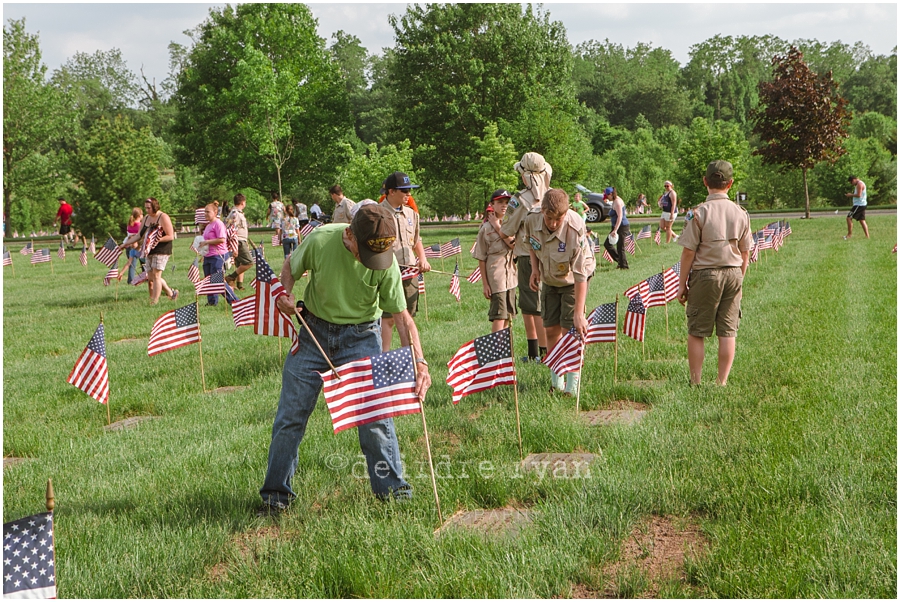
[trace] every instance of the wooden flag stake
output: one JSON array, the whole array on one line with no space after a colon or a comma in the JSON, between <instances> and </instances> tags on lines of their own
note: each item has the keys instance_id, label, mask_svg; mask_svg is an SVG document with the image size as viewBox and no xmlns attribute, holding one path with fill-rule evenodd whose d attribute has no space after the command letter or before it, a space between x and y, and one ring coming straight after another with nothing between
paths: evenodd
<instances>
[{"instance_id":1,"label":"wooden flag stake","mask_svg":"<svg viewBox=\"0 0 900 602\"><path fill-rule=\"evenodd\" d=\"M427 426L423 399L419 399L420 407L420 412L422 419L424 436L426 444L427 456L429 464L431 479L439 520L439 527L443 525L443 521L439 498L436 486L436 482L429 437ZM414 374L417 378L417 366L413 361ZM410 345L411 355L413 355L412 348Z\"/></svg>"},{"instance_id":2,"label":"wooden flag stake","mask_svg":"<svg viewBox=\"0 0 900 602\"><path fill-rule=\"evenodd\" d=\"M337 370L328 357L319 343L300 312L296 307L294 309L295 313L303 326L306 328L309 333L311 338L336 377L340 380L342 380Z\"/></svg>"},{"instance_id":3,"label":"wooden flag stake","mask_svg":"<svg viewBox=\"0 0 900 602\"><path fill-rule=\"evenodd\" d=\"M52 481L49 477L48 479L45 497L46 501L46 508L49 512L53 512L55 508L55 499L54 492L52 484Z\"/></svg>"},{"instance_id":4,"label":"wooden flag stake","mask_svg":"<svg viewBox=\"0 0 900 602\"><path fill-rule=\"evenodd\" d=\"M112 424L111 423L110 408L109 399L107 399L106 407L107 411L108 425ZM103 315L101 311L100 314L100 323L103 324ZM105 340L105 330L104 332L104 338ZM105 341L104 340L104 345L105 345Z\"/></svg>"},{"instance_id":5,"label":"wooden flag stake","mask_svg":"<svg viewBox=\"0 0 900 602\"><path fill-rule=\"evenodd\" d=\"M617 380L618 339L618 295L617 293L615 304L615 322L616 326L615 328L614 351L614 385Z\"/></svg>"},{"instance_id":6,"label":"wooden flag stake","mask_svg":"<svg viewBox=\"0 0 900 602\"><path fill-rule=\"evenodd\" d=\"M514 401L515 405L517 426L518 442L520 453L520 459L524 460L521 430L520 412L519 407L517 381L518 381L515 364L515 349L513 343L513 334L512 321L511 319L509 328L510 334L510 345L512 357L512 362L514 377Z\"/></svg>"},{"instance_id":7,"label":"wooden flag stake","mask_svg":"<svg viewBox=\"0 0 900 602\"><path fill-rule=\"evenodd\" d=\"M204 394L207 390L205 384L205 374L203 362L202 351L202 340L200 331L200 327L199 296L198 297L195 292L196 315L197 317L198 333L198 347L200 360L201 374L201 380Z\"/></svg>"},{"instance_id":8,"label":"wooden flag stake","mask_svg":"<svg viewBox=\"0 0 900 602\"><path fill-rule=\"evenodd\" d=\"M30 238L30 241L32 250L32 254L33 254L35 250L34 245L33 238ZM33 269L35 265L33 262L31 265Z\"/></svg>"},{"instance_id":9,"label":"wooden flag stake","mask_svg":"<svg viewBox=\"0 0 900 602\"><path fill-rule=\"evenodd\" d=\"M668 343L669 335L669 331L668 308L668 301L665 301L664 305L665 312L666 326L666 338ZM661 272L663 280L663 284L664 300L665 300L665 282L664 278L665 268L666 267L662 266L662 272Z\"/></svg>"},{"instance_id":10,"label":"wooden flag stake","mask_svg":"<svg viewBox=\"0 0 900 602\"><path fill-rule=\"evenodd\" d=\"M428 315L427 298L427 294L424 293L419 295L422 297L424 301L424 305L426 321L429 321ZM424 274L422 275L423 279L423 285L424 283ZM417 281L417 285L418 287L418 283Z\"/></svg>"},{"instance_id":11,"label":"wooden flag stake","mask_svg":"<svg viewBox=\"0 0 900 602\"><path fill-rule=\"evenodd\" d=\"M584 362L586 351L586 344L583 344L582 354L579 370L579 376L578 389L576 393L576 419L578 418L580 411L580 394L583 382L583 370Z\"/></svg>"}]
</instances>

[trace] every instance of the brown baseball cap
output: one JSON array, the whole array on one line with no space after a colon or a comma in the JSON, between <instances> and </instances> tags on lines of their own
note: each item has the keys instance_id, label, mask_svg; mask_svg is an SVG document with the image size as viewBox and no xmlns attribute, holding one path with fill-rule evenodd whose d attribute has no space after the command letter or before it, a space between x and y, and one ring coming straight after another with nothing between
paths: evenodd
<instances>
[{"instance_id":1,"label":"brown baseball cap","mask_svg":"<svg viewBox=\"0 0 900 602\"><path fill-rule=\"evenodd\" d=\"M706 181L708 186L715 189L723 189L733 178L733 165L727 161L721 160L717 160L709 163L706 172Z\"/></svg>"},{"instance_id":2,"label":"brown baseball cap","mask_svg":"<svg viewBox=\"0 0 900 602\"><path fill-rule=\"evenodd\" d=\"M352 220L350 227L357 241L359 254L361 262L366 268L374 270L384 270L389 268L393 261L393 244L396 239L396 222L391 210L386 206L379 204L368 204L359 208Z\"/></svg>"}]
</instances>

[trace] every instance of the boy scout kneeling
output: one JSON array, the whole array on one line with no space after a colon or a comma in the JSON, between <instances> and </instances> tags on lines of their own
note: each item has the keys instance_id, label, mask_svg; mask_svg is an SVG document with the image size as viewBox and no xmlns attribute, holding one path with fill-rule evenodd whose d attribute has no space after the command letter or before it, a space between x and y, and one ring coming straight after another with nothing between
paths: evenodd
<instances>
[{"instance_id":1,"label":"boy scout kneeling","mask_svg":"<svg viewBox=\"0 0 900 602\"><path fill-rule=\"evenodd\" d=\"M536 291L543 282L541 298L543 323L547 334L548 350L552 350L567 329L574 328L583 338L587 332L587 322L585 316L585 306L589 280L595 270L595 259L587 237L584 221L573 211L569 210L569 198L565 191L560 189L551 189L543 196L541 214L531 214L526 219L525 227L530 247L530 255L532 267L531 288ZM581 372L570 372L565 384L565 393L572 396L577 393ZM563 388L563 378L551 371L551 390Z\"/></svg>"}]
</instances>

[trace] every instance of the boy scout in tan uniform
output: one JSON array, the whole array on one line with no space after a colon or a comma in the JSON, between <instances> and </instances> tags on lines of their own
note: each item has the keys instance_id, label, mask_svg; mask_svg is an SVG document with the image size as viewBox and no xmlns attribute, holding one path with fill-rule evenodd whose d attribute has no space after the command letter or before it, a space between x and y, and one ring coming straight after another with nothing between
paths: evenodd
<instances>
[{"instance_id":1,"label":"boy scout in tan uniform","mask_svg":"<svg viewBox=\"0 0 900 602\"><path fill-rule=\"evenodd\" d=\"M512 244L507 238L497 232L491 222L486 219L479 230L472 256L479 261L482 277L484 297L490 301L489 319L492 323L492 332L496 332L510 326L515 315L517 278L517 273ZM506 212L511 194L501 188L492 194L488 214L493 213L496 220L502 220Z\"/></svg>"},{"instance_id":2,"label":"boy scout in tan uniform","mask_svg":"<svg viewBox=\"0 0 900 602\"><path fill-rule=\"evenodd\" d=\"M749 216L744 209L729 199L727 192L733 184L733 168L729 162L718 160L709 164L704 181L709 193L704 203L696 207L677 243L683 247L679 283L679 302L685 305L688 328L688 355L691 384L699 384L701 380L705 338L712 335L714 326L719 342L717 384L725 386L734 359L737 332L741 315L742 281L749 262L749 253L752 241Z\"/></svg>"},{"instance_id":3,"label":"boy scout in tan uniform","mask_svg":"<svg viewBox=\"0 0 900 602\"><path fill-rule=\"evenodd\" d=\"M409 178L404 172L393 172L383 183L385 199L381 204L391 209L396 220L397 236L393 244L393 250L399 266L417 266L420 272L424 273L430 271L431 267L425 256L422 242L419 233L419 215L405 203L412 189L420 187L411 183ZM403 281L404 294L407 302L407 311L415 318L419 293L416 278ZM391 346L394 320L386 315L382 317L382 341L383 351L389 351Z\"/></svg>"},{"instance_id":4,"label":"boy scout in tan uniform","mask_svg":"<svg viewBox=\"0 0 900 602\"><path fill-rule=\"evenodd\" d=\"M542 298L543 322L547 335L548 348L552 350L562 336L563 332L574 327L583 338L587 333L587 322L585 316L585 305L589 280L595 269L595 259L588 239L584 222L577 213L569 209L569 197L562 189L550 189L543 198L541 214L530 214L525 221L525 230L528 237L532 267L531 288L537 291L539 283L543 283ZM580 372L571 372L566 380L565 393L572 395L576 394L580 376ZM551 372L551 383L553 388L562 388L563 378Z\"/></svg>"}]
</instances>

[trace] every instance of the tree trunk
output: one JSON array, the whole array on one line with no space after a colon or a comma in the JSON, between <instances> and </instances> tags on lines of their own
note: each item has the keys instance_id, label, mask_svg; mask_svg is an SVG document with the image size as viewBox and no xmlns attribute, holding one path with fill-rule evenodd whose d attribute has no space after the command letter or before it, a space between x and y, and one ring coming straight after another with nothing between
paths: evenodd
<instances>
[{"instance_id":1,"label":"tree trunk","mask_svg":"<svg viewBox=\"0 0 900 602\"><path fill-rule=\"evenodd\" d=\"M808 187L807 176L807 168L804 167L802 170L804 186L805 196L805 218L810 220L810 203Z\"/></svg>"}]
</instances>

